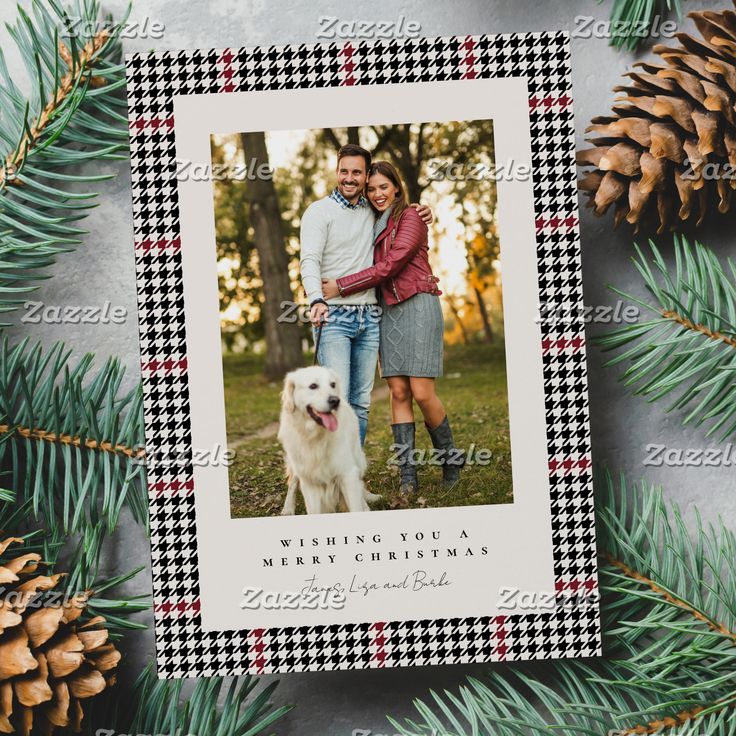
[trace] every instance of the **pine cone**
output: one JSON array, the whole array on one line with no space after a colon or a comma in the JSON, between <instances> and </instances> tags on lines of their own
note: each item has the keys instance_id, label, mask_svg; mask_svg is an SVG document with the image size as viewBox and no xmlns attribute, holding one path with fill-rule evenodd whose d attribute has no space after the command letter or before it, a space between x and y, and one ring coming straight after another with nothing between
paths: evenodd
<instances>
[{"instance_id":1,"label":"pine cone","mask_svg":"<svg viewBox=\"0 0 736 736\"><path fill-rule=\"evenodd\" d=\"M736 114L733 107L736 90L736 12L726 10L689 13L702 37L695 38L685 33L676 34L680 47L660 45L653 48L665 64L638 63L639 71L627 73L632 83L613 89L623 94L615 100L612 115L594 118L586 131L598 136L590 139L595 146L578 152L578 164L593 167L579 182L579 188L590 193L589 204L597 215L603 215L613 203L615 227L624 219L638 228L658 226L658 233L694 217L700 226L715 197L718 211L723 214L730 209L732 191L736 186Z\"/></svg>"},{"instance_id":2,"label":"pine cone","mask_svg":"<svg viewBox=\"0 0 736 736\"><path fill-rule=\"evenodd\" d=\"M79 732L83 715L82 700L97 694L114 683L113 671L120 660L120 654L112 643L108 643L108 630L98 626L106 621L101 615L82 622L90 591L65 598L63 602L53 600L54 596L46 593L56 587L63 574L35 575L41 561L38 553L5 556L8 547L24 540L17 538L10 538L0 542L0 733L18 733L27 736L32 730L49 734L57 727L70 727Z\"/></svg>"}]
</instances>

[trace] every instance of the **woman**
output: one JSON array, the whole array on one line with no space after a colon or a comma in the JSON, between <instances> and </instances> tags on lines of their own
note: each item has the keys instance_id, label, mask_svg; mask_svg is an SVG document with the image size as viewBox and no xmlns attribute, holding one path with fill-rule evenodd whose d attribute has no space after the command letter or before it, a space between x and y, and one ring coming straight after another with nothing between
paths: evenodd
<instances>
[{"instance_id":1,"label":"woman","mask_svg":"<svg viewBox=\"0 0 736 736\"><path fill-rule=\"evenodd\" d=\"M382 307L379 354L381 374L388 384L391 397L393 443L398 446L402 495L418 491L413 400L419 406L434 447L438 450L445 484L449 486L457 482L464 459L455 448L451 428L443 405L436 393L435 379L443 374L443 319L437 282L429 265L427 227L414 208L408 206L404 188L397 171L390 163L379 161L370 166L366 192L369 203L378 216L374 229L374 266L335 280L323 280L324 298L349 295L375 287L379 287L379 300Z\"/></svg>"}]
</instances>

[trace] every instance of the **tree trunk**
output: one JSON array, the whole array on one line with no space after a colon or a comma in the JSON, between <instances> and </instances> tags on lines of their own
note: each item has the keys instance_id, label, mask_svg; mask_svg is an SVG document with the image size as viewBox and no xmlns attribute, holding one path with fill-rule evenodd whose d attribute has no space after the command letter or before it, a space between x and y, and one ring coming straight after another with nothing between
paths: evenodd
<instances>
[{"instance_id":1,"label":"tree trunk","mask_svg":"<svg viewBox=\"0 0 736 736\"><path fill-rule=\"evenodd\" d=\"M340 140L335 132L333 128L323 128L323 134L327 143L331 144L333 148L337 151L341 148L343 144ZM356 145L360 145L360 140L359 127L354 126L347 128L347 143Z\"/></svg>"},{"instance_id":2,"label":"tree trunk","mask_svg":"<svg viewBox=\"0 0 736 736\"><path fill-rule=\"evenodd\" d=\"M424 148L425 144L424 135L425 125L420 123L416 137L412 138L411 125L399 125L388 127L374 126L374 131L378 137L378 141L374 150L374 156L377 161L380 152L385 151L391 155L405 185L407 198L409 203L420 203L421 197L424 187L420 185L419 179L424 159Z\"/></svg>"},{"instance_id":3,"label":"tree trunk","mask_svg":"<svg viewBox=\"0 0 736 736\"><path fill-rule=\"evenodd\" d=\"M419 203L423 189L419 183L419 178L423 161L424 141L424 125L420 124L415 144L415 155L412 151L411 125L400 126L399 135L394 147L394 153L397 159L397 163L406 187L406 192L409 203Z\"/></svg>"},{"instance_id":4,"label":"tree trunk","mask_svg":"<svg viewBox=\"0 0 736 736\"><path fill-rule=\"evenodd\" d=\"M469 344L469 338L465 327L459 314L459 311L456 306L454 300L450 295L446 295L446 299L452 313L456 321L460 328L464 344L467 345Z\"/></svg>"},{"instance_id":5,"label":"tree trunk","mask_svg":"<svg viewBox=\"0 0 736 736\"><path fill-rule=\"evenodd\" d=\"M493 342L493 332L488 313L482 294L478 288L474 286L474 290L477 300L478 306L482 321L484 332L484 341L489 344Z\"/></svg>"},{"instance_id":6,"label":"tree trunk","mask_svg":"<svg viewBox=\"0 0 736 736\"><path fill-rule=\"evenodd\" d=\"M301 335L297 325L277 321L283 309L282 302L293 302L294 298L289 281L289 256L286 250L280 208L274 183L271 178L246 178L246 199L250 207L250 221L254 230L254 239L259 261L259 270L263 285L263 301L261 313L264 324L266 344L266 358L265 373L269 379L278 380L288 371L300 366L302 362ZM270 165L264 132L241 133L241 140L246 162L253 161L252 171L263 170Z\"/></svg>"}]
</instances>

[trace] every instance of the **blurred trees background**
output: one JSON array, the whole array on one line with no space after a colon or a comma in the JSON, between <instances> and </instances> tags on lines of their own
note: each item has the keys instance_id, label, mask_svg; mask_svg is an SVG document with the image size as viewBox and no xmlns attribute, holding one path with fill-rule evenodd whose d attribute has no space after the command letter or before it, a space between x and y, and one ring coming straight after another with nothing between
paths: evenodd
<instances>
[{"instance_id":1,"label":"blurred trees background","mask_svg":"<svg viewBox=\"0 0 736 736\"><path fill-rule=\"evenodd\" d=\"M335 182L336 151L346 142L358 143L373 152L375 159L390 160L402 174L410 201L428 204L436 218L430 232L430 257L443 292L447 343L501 340L503 332L494 149L492 121L433 123L212 136L212 164L225 164L234 175L215 177L214 190L218 265L223 344L226 351L266 351L266 373L276 380L286 371L301 364L310 339L304 297L299 278L299 226L301 214L311 202L329 193ZM273 169L273 177L255 177L261 163Z\"/></svg>"}]
</instances>

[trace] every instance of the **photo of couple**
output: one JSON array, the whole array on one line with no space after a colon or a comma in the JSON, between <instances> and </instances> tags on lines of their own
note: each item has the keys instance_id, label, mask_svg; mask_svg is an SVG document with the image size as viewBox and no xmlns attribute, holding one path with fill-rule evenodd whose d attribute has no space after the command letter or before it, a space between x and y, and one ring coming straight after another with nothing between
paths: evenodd
<instances>
[{"instance_id":1,"label":"photo of couple","mask_svg":"<svg viewBox=\"0 0 736 736\"><path fill-rule=\"evenodd\" d=\"M229 472L232 516L245 516L440 507L513 502L505 366L500 254L495 180L495 157L492 120L212 135L212 167L235 174L215 179L215 204L228 445L234 456Z\"/></svg>"}]
</instances>

